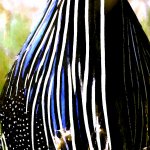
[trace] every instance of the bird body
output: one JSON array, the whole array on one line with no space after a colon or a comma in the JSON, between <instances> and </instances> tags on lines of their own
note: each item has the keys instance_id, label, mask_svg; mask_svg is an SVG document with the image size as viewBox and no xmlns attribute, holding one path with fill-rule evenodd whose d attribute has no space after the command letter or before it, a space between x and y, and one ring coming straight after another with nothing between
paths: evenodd
<instances>
[{"instance_id":1,"label":"bird body","mask_svg":"<svg viewBox=\"0 0 150 150\"><path fill-rule=\"evenodd\" d=\"M150 50L149 42L131 8L126 0L119 1L105 16L105 28L104 32L100 26L104 25L101 18L104 14L100 13L103 8L101 1L86 0L88 1L76 0L52 0L47 2L47 7L43 16L37 27L30 35L25 43L9 73L1 96L2 106L1 111L3 115L2 120L3 129L8 149L46 149L69 149L86 149L92 149L135 150L144 148L149 146L149 137L150 133L149 128L149 101L150 97L149 93L150 61ZM102 45L104 40L106 45ZM105 55L101 52L105 52Z\"/></svg>"}]
</instances>

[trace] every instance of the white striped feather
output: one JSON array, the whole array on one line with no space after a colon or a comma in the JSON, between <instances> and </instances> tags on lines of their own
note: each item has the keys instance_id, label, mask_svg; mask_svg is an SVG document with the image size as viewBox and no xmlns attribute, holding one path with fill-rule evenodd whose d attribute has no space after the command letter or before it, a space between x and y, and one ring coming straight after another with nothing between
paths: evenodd
<instances>
[{"instance_id":1,"label":"white striped feather","mask_svg":"<svg viewBox=\"0 0 150 150\"><path fill-rule=\"evenodd\" d=\"M31 120L31 136L32 150L35 150L34 144L35 146L34 139L34 121L35 113L36 105L37 101L40 88L42 81L44 73L44 71L40 78L38 83L37 87L33 101L32 107Z\"/></svg>"},{"instance_id":2,"label":"white striped feather","mask_svg":"<svg viewBox=\"0 0 150 150\"><path fill-rule=\"evenodd\" d=\"M37 59L41 49L42 48L44 44L47 39L48 37L49 39L49 35L51 31L54 27L54 23L56 19L57 13L57 11L56 11L48 28L39 47L38 48L36 53L31 64L29 72L26 77L28 79L26 80L25 78L26 81L30 78L33 68L34 65ZM48 46L47 44L45 51L44 49L44 54L41 61L37 71L36 76L35 82L37 82L37 78L41 69L42 65L43 67L44 61L45 59L48 51L50 47L50 44L52 43L48 43ZM26 82L25 83L25 88L26 86Z\"/></svg>"},{"instance_id":3,"label":"white striped feather","mask_svg":"<svg viewBox=\"0 0 150 150\"><path fill-rule=\"evenodd\" d=\"M61 116L60 107L60 79L62 67L62 65L64 57L65 48L66 44L67 36L68 27L69 19L70 3L70 0L67 1L66 11L65 24L63 36L62 40L63 38L62 44L60 56L58 65L57 76L57 83L56 92L56 96L57 108L58 118L60 129L60 131L63 131Z\"/></svg>"},{"instance_id":4,"label":"white striped feather","mask_svg":"<svg viewBox=\"0 0 150 150\"><path fill-rule=\"evenodd\" d=\"M100 133L100 130L99 119L97 115L96 114L96 105L95 101L96 103L95 98L96 94L95 96L96 92L95 94L95 81L96 83L95 79L93 79L92 88L92 112L93 120L93 124L96 134L96 140L98 148L98 150L101 150Z\"/></svg>"},{"instance_id":5,"label":"white striped feather","mask_svg":"<svg viewBox=\"0 0 150 150\"><path fill-rule=\"evenodd\" d=\"M110 150L112 149L111 146L111 140L109 127L108 116L107 111L106 96L106 73L105 58L105 15L104 4L104 0L100 0L100 38L101 42L100 40L101 46L100 45L101 55L101 86L102 100L102 104L103 108L104 118L106 129L108 141L109 146Z\"/></svg>"},{"instance_id":6,"label":"white striped feather","mask_svg":"<svg viewBox=\"0 0 150 150\"><path fill-rule=\"evenodd\" d=\"M76 58L76 54L77 46L77 41L78 27L78 6L79 0L75 0L74 13L74 31L73 46L73 51L72 66L72 75L73 89L75 94L76 90L76 77L75 73L76 67L75 68L76 64L76 60L75 62Z\"/></svg>"},{"instance_id":7,"label":"white striped feather","mask_svg":"<svg viewBox=\"0 0 150 150\"><path fill-rule=\"evenodd\" d=\"M20 64L19 71L16 84L16 93L17 95L18 85L19 81L21 72L23 67L24 62L27 54L30 49L30 45L31 46L33 42L36 38L40 30L41 29L44 22L47 16L51 10L55 2L55 0L52 0L50 6L46 12L45 13L43 19L42 19L40 24L36 30L34 35L31 40L26 49L25 54L24 54Z\"/></svg>"},{"instance_id":8,"label":"white striped feather","mask_svg":"<svg viewBox=\"0 0 150 150\"><path fill-rule=\"evenodd\" d=\"M42 98L42 103L41 101L42 105L42 116L44 128L45 137L46 139L47 147L49 147L49 141L48 137L46 124L45 111L45 101L44 103L45 99L45 95L46 89L47 84L45 84L43 85ZM44 58L43 61L43 63L46 56L48 50L52 41L52 40L54 33L54 29L55 29L54 27L50 37L47 45L46 48L43 58Z\"/></svg>"},{"instance_id":9,"label":"white striped feather","mask_svg":"<svg viewBox=\"0 0 150 150\"><path fill-rule=\"evenodd\" d=\"M53 143L55 147L56 150L57 148L57 146L55 141L55 137L52 130L51 121L51 114L50 116L51 109L50 111L51 104L50 106L51 93L53 85L54 76L52 76L50 81L50 85L48 91L48 99L47 108L48 112L47 110L48 114L48 122L50 133ZM47 82L46 83L49 81L46 79Z\"/></svg>"},{"instance_id":10,"label":"white striped feather","mask_svg":"<svg viewBox=\"0 0 150 150\"><path fill-rule=\"evenodd\" d=\"M63 1L60 8L58 18L58 23L56 29L57 29L56 34L54 45L54 48L53 48L51 57L49 65L47 74L46 75L46 79L50 78L49 77L52 69L53 61L54 63L54 58L56 53L58 41L60 29L61 24L61 20L62 10L64 3L64 1ZM29 98L30 90L32 83L33 78L32 76L28 90L27 98L26 103L26 113L27 111L28 104ZM44 80L46 81L48 80Z\"/></svg>"},{"instance_id":11,"label":"white striped feather","mask_svg":"<svg viewBox=\"0 0 150 150\"><path fill-rule=\"evenodd\" d=\"M68 107L69 111L70 123L70 129L71 133L72 143L73 150L76 150L75 137L74 125L73 110L72 94L73 91L72 90L71 73L70 64L68 64L68 80L69 94L68 99L69 97L69 109Z\"/></svg>"},{"instance_id":12,"label":"white striped feather","mask_svg":"<svg viewBox=\"0 0 150 150\"><path fill-rule=\"evenodd\" d=\"M87 102L87 87L88 83L89 69L89 0L86 0L85 3L85 30L86 46L85 62L84 78L83 81L82 97L82 101L83 115L85 128L87 136L88 142L89 142L89 146L90 150L94 150L92 142L91 137L89 126L87 112L86 106Z\"/></svg>"}]
</instances>

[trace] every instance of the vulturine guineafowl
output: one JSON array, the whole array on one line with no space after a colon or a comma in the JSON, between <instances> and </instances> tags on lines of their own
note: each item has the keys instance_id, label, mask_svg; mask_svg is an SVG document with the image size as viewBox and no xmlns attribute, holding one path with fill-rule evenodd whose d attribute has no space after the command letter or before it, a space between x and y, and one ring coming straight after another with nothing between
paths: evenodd
<instances>
[{"instance_id":1,"label":"vulturine guineafowl","mask_svg":"<svg viewBox=\"0 0 150 150\"><path fill-rule=\"evenodd\" d=\"M127 0L122 0L114 1L116 5L111 5L107 6L111 0L106 0L106 7L104 7L104 0L49 0L43 17L35 29L28 38L22 48L8 75L1 97L1 111L3 136L2 139L3 146L11 150L51 150L55 149L80 150L137 150L148 149L150 133L150 116L149 112L150 90L150 44Z\"/></svg>"}]
</instances>

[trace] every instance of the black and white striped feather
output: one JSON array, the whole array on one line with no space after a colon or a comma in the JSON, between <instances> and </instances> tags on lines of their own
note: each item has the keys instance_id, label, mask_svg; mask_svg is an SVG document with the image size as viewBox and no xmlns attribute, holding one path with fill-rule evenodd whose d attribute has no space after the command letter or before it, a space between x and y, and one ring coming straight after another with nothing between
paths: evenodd
<instances>
[{"instance_id":1,"label":"black and white striped feather","mask_svg":"<svg viewBox=\"0 0 150 150\"><path fill-rule=\"evenodd\" d=\"M3 118L2 122L4 135L8 149L30 149L46 149L58 149L77 150L75 149L123 150L142 149L149 146L149 138L150 134L149 127L149 104L150 94L149 90L150 82L150 49L149 42L142 29L134 13L126 0L121 0L111 11L106 14L104 12L104 0L87 0L83 1L79 0L49 0L44 15L34 31L30 35L25 43L9 73L1 97Z\"/></svg>"}]
</instances>

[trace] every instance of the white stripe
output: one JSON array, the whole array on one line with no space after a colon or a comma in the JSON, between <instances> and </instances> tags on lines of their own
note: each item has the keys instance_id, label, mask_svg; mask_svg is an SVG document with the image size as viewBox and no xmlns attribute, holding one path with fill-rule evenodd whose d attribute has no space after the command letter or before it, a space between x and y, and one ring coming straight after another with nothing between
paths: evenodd
<instances>
[{"instance_id":1,"label":"white stripe","mask_svg":"<svg viewBox=\"0 0 150 150\"><path fill-rule=\"evenodd\" d=\"M27 76L29 76L28 73L27 73L24 84L24 88L26 88L26 85L29 77Z\"/></svg>"},{"instance_id":2,"label":"white stripe","mask_svg":"<svg viewBox=\"0 0 150 150\"><path fill-rule=\"evenodd\" d=\"M28 77L29 80L31 73L33 69L33 67L37 58L39 53L40 53L42 47L47 39L50 32L51 31L54 24L55 18L56 20L57 13L56 12L58 11L56 11L54 16L47 31L46 32L42 41L35 55L33 60L27 77L26 75L26 78ZM49 47L50 43L49 44L46 48L45 52L38 68L38 69L35 82L37 82L37 77L39 74L39 72L44 62L46 55L47 52ZM26 88L26 84L25 82L25 86ZM52 32L51 37L53 34ZM27 81L26 79L24 80Z\"/></svg>"},{"instance_id":3,"label":"white stripe","mask_svg":"<svg viewBox=\"0 0 150 150\"><path fill-rule=\"evenodd\" d=\"M45 107L44 106L45 102L44 104L45 96L46 87L47 83L46 85L44 81L44 83L42 95L42 116L44 128L45 137L46 139L47 147L49 147L49 141L48 137L46 124L45 115ZM42 61L44 62L47 52L52 41L53 36L54 32L54 28L52 32L52 33L48 42L44 55L42 59L44 59Z\"/></svg>"},{"instance_id":4,"label":"white stripe","mask_svg":"<svg viewBox=\"0 0 150 150\"><path fill-rule=\"evenodd\" d=\"M64 4L64 0L62 4L63 5L61 5L59 13L58 20L56 35L54 46L52 53L51 60L50 58L50 63L48 69L48 71L46 75L44 83L44 87L46 87L50 76L51 70L52 72L52 67L55 55L57 48L58 41L60 29L61 24L61 20L62 10ZM53 133L52 134L52 129L50 123L51 125L50 117L50 113L49 115L50 111L50 95L52 87L52 82L54 77L53 76L50 82L50 86L48 94L48 113L49 111L48 116L49 126L51 137L52 135L52 138L55 148L57 148L56 144L54 140L55 139Z\"/></svg>"},{"instance_id":5,"label":"white stripe","mask_svg":"<svg viewBox=\"0 0 150 150\"><path fill-rule=\"evenodd\" d=\"M37 97L39 90L40 85L42 80L43 74L40 78L37 89L36 90L36 94L34 98L32 109L32 113L31 126L32 124L31 129L32 142L32 146L34 150L34 115L36 103ZM48 74L49 75L51 70L49 67L48 72L46 78L47 79L48 76L49 78ZM26 107L26 112L27 110L27 105ZM60 30L56 30L58 31ZM55 54L54 52L53 54ZM46 84L46 80L45 81ZM58 33L59 32L57 32L57 33ZM50 65L50 67L51 67L51 66ZM28 94L28 96L29 96L29 95Z\"/></svg>"},{"instance_id":6,"label":"white stripe","mask_svg":"<svg viewBox=\"0 0 150 150\"><path fill-rule=\"evenodd\" d=\"M61 20L62 10L64 3L65 2L63 2L60 8L58 20L56 35L56 37L53 50L52 55L50 61L49 68L48 66L48 71L46 75L44 83L44 88L47 84L50 76L51 70L52 72L52 67L55 55L57 48L58 41L60 29L61 24ZM50 113L49 115L50 111L50 95L52 87L52 85L53 77L50 82L50 86L48 94L48 113L49 111L48 115L48 119L50 132L55 148L57 149L56 143L54 139L55 139L53 134L52 131L50 117Z\"/></svg>"},{"instance_id":7,"label":"white stripe","mask_svg":"<svg viewBox=\"0 0 150 150\"><path fill-rule=\"evenodd\" d=\"M110 149L110 150L112 149L111 146L111 140L109 127L108 118L107 110L106 97L106 72L105 68L106 70L105 66L106 68L105 63L105 19L104 4L105 3L104 0L100 0L100 12L101 10L100 18L101 16L100 21L100 34L101 32L100 36L101 50L101 87L102 99L102 103L104 115L104 117L106 128L108 138L108 142Z\"/></svg>"},{"instance_id":8,"label":"white stripe","mask_svg":"<svg viewBox=\"0 0 150 150\"><path fill-rule=\"evenodd\" d=\"M50 47L54 33L55 27L52 29L52 32L50 36L50 38L47 45L43 56L37 71L35 82L37 82L37 78L41 69L41 68L44 63L45 59L47 55L47 53ZM30 77L31 70L32 72L32 66L31 69L29 73L29 75ZM50 29L52 27L50 24ZM52 21L53 23L53 20ZM34 63L33 64L34 66ZM29 77L28 77L28 78L29 78Z\"/></svg>"},{"instance_id":9,"label":"white stripe","mask_svg":"<svg viewBox=\"0 0 150 150\"><path fill-rule=\"evenodd\" d=\"M36 36L40 30L44 22L47 17L47 16L50 12L54 6L56 1L57 0L51 0L51 2L49 3L51 3L49 7L45 13L43 19L42 19L40 24L36 30L35 34L34 35L27 48L30 47L30 46L33 42L36 37Z\"/></svg>"},{"instance_id":10,"label":"white stripe","mask_svg":"<svg viewBox=\"0 0 150 150\"><path fill-rule=\"evenodd\" d=\"M100 131L99 133L100 127L97 115L96 116L96 111L95 96L95 79L93 79L92 90L92 108L93 122L94 129L96 130L96 139L98 147L99 150L101 150L100 135Z\"/></svg>"},{"instance_id":11,"label":"white stripe","mask_svg":"<svg viewBox=\"0 0 150 150\"><path fill-rule=\"evenodd\" d=\"M51 5L49 7L42 20L41 23L37 29L32 39L28 45L28 48L27 46L26 51L22 59L20 66L18 77L16 85L16 93L17 95L18 85L18 84L21 72L23 65L24 62L27 54L30 49L30 47L36 37L36 36L41 28L44 22L46 17L47 17L47 15L52 8L54 4L52 2ZM55 3L55 0L54 1Z\"/></svg>"},{"instance_id":12,"label":"white stripe","mask_svg":"<svg viewBox=\"0 0 150 150\"><path fill-rule=\"evenodd\" d=\"M43 77L44 71L43 73L39 80L36 91L32 106L32 110L31 119L31 136L32 146L32 150L36 149L34 147L34 120L35 110L37 99L39 92L39 91Z\"/></svg>"},{"instance_id":13,"label":"white stripe","mask_svg":"<svg viewBox=\"0 0 150 150\"><path fill-rule=\"evenodd\" d=\"M86 49L85 64L84 79L83 84L82 99L83 112L84 120L85 128L87 136L87 137L89 144L90 150L94 150L93 147L92 141L91 138L89 126L88 122L87 109L86 111L87 95L87 87L88 83L89 67L89 26L88 22L89 22L88 18L89 16L88 12L89 6L89 1L87 0L85 2L85 25L86 41Z\"/></svg>"},{"instance_id":14,"label":"white stripe","mask_svg":"<svg viewBox=\"0 0 150 150\"><path fill-rule=\"evenodd\" d=\"M96 128L96 121L97 123L96 118L96 110L95 97L95 79L93 79L92 88L92 114L93 118L92 116L93 120L93 124L95 130Z\"/></svg>"},{"instance_id":15,"label":"white stripe","mask_svg":"<svg viewBox=\"0 0 150 150\"><path fill-rule=\"evenodd\" d=\"M67 34L68 28L69 16L70 4L70 0L68 0L67 3L66 14L65 23L64 32L62 46L61 51L60 58L58 66L57 76L57 80L56 95L57 107L58 119L60 127L60 130L63 131L61 116L60 109L60 78L62 66L64 54L66 44Z\"/></svg>"},{"instance_id":16,"label":"white stripe","mask_svg":"<svg viewBox=\"0 0 150 150\"><path fill-rule=\"evenodd\" d=\"M106 142L105 149L103 150L109 150L109 144L108 139L107 137Z\"/></svg>"},{"instance_id":17,"label":"white stripe","mask_svg":"<svg viewBox=\"0 0 150 150\"><path fill-rule=\"evenodd\" d=\"M74 32L73 47L73 52L72 67L72 78L73 82L74 94L76 91L76 78L75 71L75 67L76 61L75 63L76 57L77 43L77 36L78 28L77 30L78 22L78 0L75 0L75 4L74 11L75 9L74 14Z\"/></svg>"},{"instance_id":18,"label":"white stripe","mask_svg":"<svg viewBox=\"0 0 150 150\"><path fill-rule=\"evenodd\" d=\"M54 49L53 47L52 55L50 61L49 68L48 66L48 71L45 78L44 85L45 87L47 84L50 76L51 70L52 72L52 67L55 55L56 52L59 39L59 36L61 24L61 20L62 10L64 4L64 0L61 6L59 11L58 22L57 27L56 36L54 44ZM51 125L50 110L50 99L52 87L54 75L51 79L50 84L48 95L48 107L47 105L48 113L48 120L50 133L53 141L53 143L55 147L56 150L57 148L57 146L55 140L55 136L53 134Z\"/></svg>"},{"instance_id":19,"label":"white stripe","mask_svg":"<svg viewBox=\"0 0 150 150\"><path fill-rule=\"evenodd\" d=\"M56 144L54 135L52 131L51 123L51 119L50 115L51 117L50 112L51 112L50 108L51 106L50 105L50 101L52 88L53 86L52 87L53 84L54 76L52 76L51 79L49 88L48 93L48 102L47 106L48 114L48 122L50 133L53 143L55 147L55 149L57 149L57 145ZM46 78L46 82L43 84L48 83L48 81Z\"/></svg>"},{"instance_id":20,"label":"white stripe","mask_svg":"<svg viewBox=\"0 0 150 150\"><path fill-rule=\"evenodd\" d=\"M26 105L26 112L27 114L28 105L30 93L32 83L33 79L34 76L32 76L28 90L27 94Z\"/></svg>"},{"instance_id":21,"label":"white stripe","mask_svg":"<svg viewBox=\"0 0 150 150\"><path fill-rule=\"evenodd\" d=\"M101 146L100 135L100 129L99 120L97 116L96 121L96 137L98 148L100 150L101 150Z\"/></svg>"},{"instance_id":22,"label":"white stripe","mask_svg":"<svg viewBox=\"0 0 150 150\"><path fill-rule=\"evenodd\" d=\"M72 90L71 77L71 73L70 64L68 64L68 82L69 96L69 109L70 123L71 136L72 140L72 144L73 150L76 150L75 137L74 125L73 110L72 95Z\"/></svg>"},{"instance_id":23,"label":"white stripe","mask_svg":"<svg viewBox=\"0 0 150 150\"><path fill-rule=\"evenodd\" d=\"M9 98L10 98L12 91L12 86L10 86L10 93Z\"/></svg>"},{"instance_id":24,"label":"white stripe","mask_svg":"<svg viewBox=\"0 0 150 150\"><path fill-rule=\"evenodd\" d=\"M61 20L62 10L64 3L65 2L63 2L60 9L59 14L57 28L55 41L53 51L52 49L52 54L49 65L47 74L46 75L44 84L48 83L48 80L50 76L51 70L52 72L52 67L54 60L55 54L56 52L59 39L59 35L61 24Z\"/></svg>"},{"instance_id":25,"label":"white stripe","mask_svg":"<svg viewBox=\"0 0 150 150\"><path fill-rule=\"evenodd\" d=\"M78 74L80 83L80 87L82 87L83 83L82 84L81 71L81 64L79 60L78 65ZM81 91L82 91L82 90L81 89Z\"/></svg>"}]
</instances>

